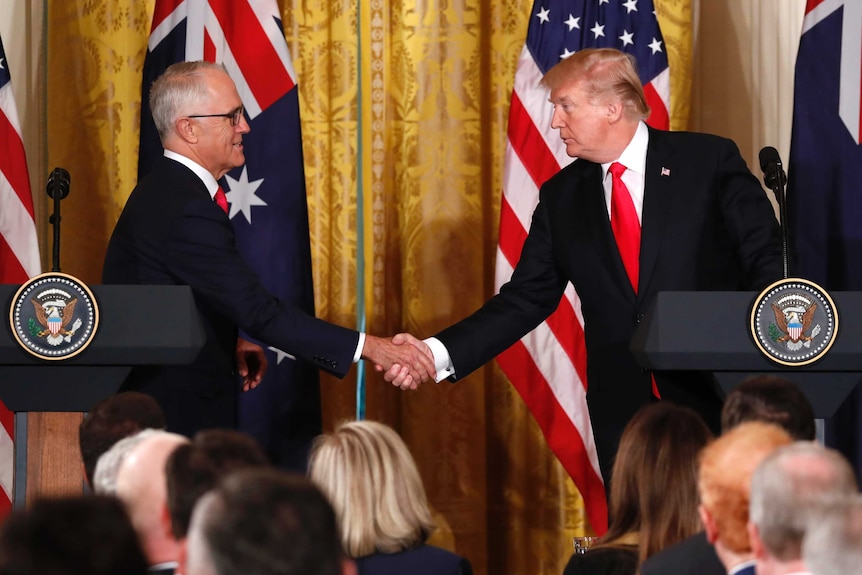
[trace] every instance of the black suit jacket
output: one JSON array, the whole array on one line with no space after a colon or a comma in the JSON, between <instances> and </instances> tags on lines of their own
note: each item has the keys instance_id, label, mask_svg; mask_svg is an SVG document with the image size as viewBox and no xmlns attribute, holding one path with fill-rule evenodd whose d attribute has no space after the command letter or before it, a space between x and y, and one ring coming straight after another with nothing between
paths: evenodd
<instances>
[{"instance_id":1,"label":"black suit jacket","mask_svg":"<svg viewBox=\"0 0 862 575\"><path fill-rule=\"evenodd\" d=\"M234 353L238 327L251 336L314 364L340 377L349 371L358 341L358 332L333 325L313 317L292 306L281 303L265 289L237 251L233 228L227 216L211 198L203 182L188 168L173 160L161 156L152 170L134 189L119 219L108 246L103 273L103 282L107 284L191 285L206 336L204 347L191 366L151 366L134 369L124 388L142 391L153 395L165 410L169 429L189 435L202 427L235 427L238 379L234 371Z\"/></svg>"},{"instance_id":2,"label":"black suit jacket","mask_svg":"<svg viewBox=\"0 0 862 575\"><path fill-rule=\"evenodd\" d=\"M587 358L588 403L601 466L606 479L622 429L637 409L651 401L650 374L640 368L629 349L632 334L659 291L671 290L759 290L782 276L780 233L771 205L732 141L711 135L650 130L646 163L638 292L630 286L611 229L603 192L601 165L578 159L544 184L520 258L510 281L476 313L436 335L450 352L457 379L465 376L516 342L556 309L568 281L574 285L580 298L584 317ZM678 372L655 374L661 396L696 408L718 432L721 399L710 375Z\"/></svg>"},{"instance_id":3,"label":"black suit jacket","mask_svg":"<svg viewBox=\"0 0 862 575\"><path fill-rule=\"evenodd\" d=\"M641 566L641 575L664 575L668 573L675 573L681 575L726 575L726 570L716 554L714 548L707 540L704 532L700 532L649 557Z\"/></svg>"}]
</instances>

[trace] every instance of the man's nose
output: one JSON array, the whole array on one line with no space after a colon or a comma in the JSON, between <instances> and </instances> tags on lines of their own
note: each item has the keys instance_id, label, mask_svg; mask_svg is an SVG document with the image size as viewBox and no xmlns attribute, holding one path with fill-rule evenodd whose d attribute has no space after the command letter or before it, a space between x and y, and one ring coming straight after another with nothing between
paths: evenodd
<instances>
[{"instance_id":1,"label":"man's nose","mask_svg":"<svg viewBox=\"0 0 862 575\"><path fill-rule=\"evenodd\" d=\"M245 134L251 131L250 125L247 121L244 113L241 117L239 122L236 127L238 132Z\"/></svg>"}]
</instances>

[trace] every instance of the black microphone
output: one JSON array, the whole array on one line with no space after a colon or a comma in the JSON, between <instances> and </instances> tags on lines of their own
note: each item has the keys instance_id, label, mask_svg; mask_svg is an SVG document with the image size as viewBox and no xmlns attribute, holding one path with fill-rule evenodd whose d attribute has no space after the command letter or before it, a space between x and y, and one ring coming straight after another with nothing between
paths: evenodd
<instances>
[{"instance_id":1,"label":"black microphone","mask_svg":"<svg viewBox=\"0 0 862 575\"><path fill-rule=\"evenodd\" d=\"M783 187L787 183L787 179L778 151L773 147L768 146L761 149L759 155L760 165L764 175L764 182L766 186L773 190L779 185Z\"/></svg>"},{"instance_id":2,"label":"black microphone","mask_svg":"<svg viewBox=\"0 0 862 575\"><path fill-rule=\"evenodd\" d=\"M48 178L47 189L48 196L54 199L63 199L68 196L70 187L70 176L68 171L63 168L57 167L50 173Z\"/></svg>"}]
</instances>

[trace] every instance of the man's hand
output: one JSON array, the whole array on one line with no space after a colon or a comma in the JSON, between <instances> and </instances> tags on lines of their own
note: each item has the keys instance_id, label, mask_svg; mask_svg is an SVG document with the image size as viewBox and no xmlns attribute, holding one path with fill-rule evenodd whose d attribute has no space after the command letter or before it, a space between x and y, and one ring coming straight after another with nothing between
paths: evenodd
<instances>
[{"instance_id":1,"label":"man's hand","mask_svg":"<svg viewBox=\"0 0 862 575\"><path fill-rule=\"evenodd\" d=\"M236 362L238 371L243 378L242 390L245 392L255 388L261 381L266 371L268 364L263 348L260 346L242 338L238 338L235 351Z\"/></svg>"},{"instance_id":2,"label":"man's hand","mask_svg":"<svg viewBox=\"0 0 862 575\"><path fill-rule=\"evenodd\" d=\"M362 354L362 358L372 361L377 371L381 372L386 371L384 378L402 389L415 389L429 378L434 379L436 372L433 356L427 345L407 334L399 334L389 340L367 334ZM408 342L407 336L419 345L404 345Z\"/></svg>"}]
</instances>

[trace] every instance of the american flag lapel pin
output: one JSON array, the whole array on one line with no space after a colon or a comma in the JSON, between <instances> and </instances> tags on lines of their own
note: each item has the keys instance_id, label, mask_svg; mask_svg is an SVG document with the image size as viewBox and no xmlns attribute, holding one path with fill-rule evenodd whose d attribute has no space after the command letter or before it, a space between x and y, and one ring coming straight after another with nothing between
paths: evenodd
<instances>
[{"instance_id":1,"label":"american flag lapel pin","mask_svg":"<svg viewBox=\"0 0 862 575\"><path fill-rule=\"evenodd\" d=\"M670 169L665 167L662 167L661 170L661 176L670 176Z\"/></svg>"}]
</instances>

